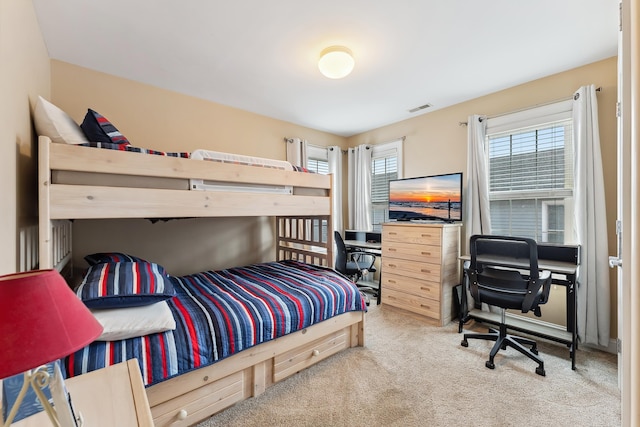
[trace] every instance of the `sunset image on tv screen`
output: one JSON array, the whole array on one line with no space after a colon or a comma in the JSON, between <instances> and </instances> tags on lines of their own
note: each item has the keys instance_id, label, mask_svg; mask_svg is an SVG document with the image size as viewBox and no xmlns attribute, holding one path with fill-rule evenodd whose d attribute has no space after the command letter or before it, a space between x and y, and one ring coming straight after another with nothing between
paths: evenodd
<instances>
[{"instance_id":1,"label":"sunset image on tv screen","mask_svg":"<svg viewBox=\"0 0 640 427\"><path fill-rule=\"evenodd\" d=\"M450 174L390 181L389 192L389 219L426 219L461 220L461 174Z\"/></svg>"}]
</instances>

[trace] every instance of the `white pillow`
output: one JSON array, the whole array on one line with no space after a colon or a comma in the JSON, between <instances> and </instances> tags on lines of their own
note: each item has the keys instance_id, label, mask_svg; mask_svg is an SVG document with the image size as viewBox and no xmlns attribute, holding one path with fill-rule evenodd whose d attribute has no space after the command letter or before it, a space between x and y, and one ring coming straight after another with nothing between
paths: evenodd
<instances>
[{"instance_id":1,"label":"white pillow","mask_svg":"<svg viewBox=\"0 0 640 427\"><path fill-rule=\"evenodd\" d=\"M124 308L108 309L92 309L91 312L104 328L102 335L96 341L116 341L175 329L176 325L175 320L169 307L166 301L156 303L144 306Z\"/></svg>"},{"instance_id":2,"label":"white pillow","mask_svg":"<svg viewBox=\"0 0 640 427\"><path fill-rule=\"evenodd\" d=\"M35 127L38 134L49 137L52 141L57 143L80 144L89 142L79 125L66 113L56 106L39 96L34 113L34 117Z\"/></svg>"}]
</instances>

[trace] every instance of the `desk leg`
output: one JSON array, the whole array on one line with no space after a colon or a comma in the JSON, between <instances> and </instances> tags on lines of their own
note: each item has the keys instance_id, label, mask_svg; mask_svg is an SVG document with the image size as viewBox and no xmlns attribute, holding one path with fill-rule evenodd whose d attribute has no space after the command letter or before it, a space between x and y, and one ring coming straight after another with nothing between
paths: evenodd
<instances>
[{"instance_id":1,"label":"desk leg","mask_svg":"<svg viewBox=\"0 0 640 427\"><path fill-rule=\"evenodd\" d=\"M576 352L578 348L577 325L577 314L576 281L576 275L567 276L568 282L566 287L567 313L567 329L572 335L572 344L570 350L570 354L572 362L572 370L576 369L575 361L576 357Z\"/></svg>"},{"instance_id":2,"label":"desk leg","mask_svg":"<svg viewBox=\"0 0 640 427\"><path fill-rule=\"evenodd\" d=\"M381 299L382 287L381 283L383 282L381 281L382 275L382 266L380 266L379 273L379 282L377 296L377 305L380 305L381 303Z\"/></svg>"},{"instance_id":3,"label":"desk leg","mask_svg":"<svg viewBox=\"0 0 640 427\"><path fill-rule=\"evenodd\" d=\"M460 303L458 317L459 318L458 333L463 333L463 327L464 323L468 320L468 316L469 310L468 312L467 291L467 277L466 273L463 268L461 288Z\"/></svg>"}]
</instances>

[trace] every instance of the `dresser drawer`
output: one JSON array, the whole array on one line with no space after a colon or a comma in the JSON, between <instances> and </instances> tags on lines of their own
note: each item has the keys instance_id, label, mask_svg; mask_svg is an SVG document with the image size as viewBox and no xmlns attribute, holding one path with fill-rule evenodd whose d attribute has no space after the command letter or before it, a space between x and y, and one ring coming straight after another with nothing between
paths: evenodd
<instances>
[{"instance_id":1,"label":"dresser drawer","mask_svg":"<svg viewBox=\"0 0 640 427\"><path fill-rule=\"evenodd\" d=\"M383 295L388 290L394 290L427 298L438 301L440 300L441 288L439 282L432 282L389 273L382 275L382 281Z\"/></svg>"},{"instance_id":2,"label":"dresser drawer","mask_svg":"<svg viewBox=\"0 0 640 427\"><path fill-rule=\"evenodd\" d=\"M437 246L441 246L441 228L435 227L432 228L428 227L404 226L385 226L383 229L383 233L382 240L384 243L393 241L398 242L410 243Z\"/></svg>"},{"instance_id":3,"label":"dresser drawer","mask_svg":"<svg viewBox=\"0 0 640 427\"><path fill-rule=\"evenodd\" d=\"M430 299L400 292L392 289L385 289L382 293L382 303L397 307L406 310L422 315L438 320L440 319L440 303Z\"/></svg>"},{"instance_id":4,"label":"dresser drawer","mask_svg":"<svg viewBox=\"0 0 640 427\"><path fill-rule=\"evenodd\" d=\"M383 277L387 274L395 274L401 276L406 276L428 281L440 282L441 272L441 268L439 264L431 264L423 262L418 262L392 258L385 258L383 255L382 260L382 265Z\"/></svg>"},{"instance_id":5,"label":"dresser drawer","mask_svg":"<svg viewBox=\"0 0 640 427\"><path fill-rule=\"evenodd\" d=\"M436 264L440 264L442 250L441 246L419 245L411 243L391 241L385 243L382 250L382 258L396 258Z\"/></svg>"}]
</instances>

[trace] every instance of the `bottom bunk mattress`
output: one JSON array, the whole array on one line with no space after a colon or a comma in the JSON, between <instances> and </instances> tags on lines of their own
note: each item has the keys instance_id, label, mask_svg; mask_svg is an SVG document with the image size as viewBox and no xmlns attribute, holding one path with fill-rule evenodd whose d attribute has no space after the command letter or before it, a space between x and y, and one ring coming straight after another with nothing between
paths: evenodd
<instances>
[{"instance_id":1,"label":"bottom bunk mattress","mask_svg":"<svg viewBox=\"0 0 640 427\"><path fill-rule=\"evenodd\" d=\"M65 366L69 377L98 369L133 358L138 358L145 386L149 386L184 373L209 365L248 348L305 328L346 312L367 310L365 301L355 285L343 276L331 269L293 261L279 261L176 277L168 276L177 294L167 301L176 323L174 330L116 341L96 341L66 358Z\"/></svg>"}]
</instances>

